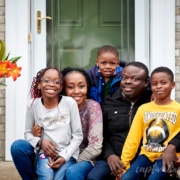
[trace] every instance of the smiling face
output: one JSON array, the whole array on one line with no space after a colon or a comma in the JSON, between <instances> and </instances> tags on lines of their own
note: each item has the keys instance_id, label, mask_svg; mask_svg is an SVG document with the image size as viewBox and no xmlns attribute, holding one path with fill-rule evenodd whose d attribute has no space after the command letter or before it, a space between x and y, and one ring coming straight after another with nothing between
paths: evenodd
<instances>
[{"instance_id":1,"label":"smiling face","mask_svg":"<svg viewBox=\"0 0 180 180\"><path fill-rule=\"evenodd\" d=\"M120 85L121 90L127 99L129 99L129 101L134 102L140 97L142 93L148 85L148 83L146 75L144 69L142 69L138 67L130 65L130 66L125 67L122 72L122 79Z\"/></svg>"},{"instance_id":2,"label":"smiling face","mask_svg":"<svg viewBox=\"0 0 180 180\"><path fill-rule=\"evenodd\" d=\"M72 71L65 76L64 81L64 87L66 95L71 97L77 102L79 110L83 107L86 101L87 91L87 84L86 79L82 73L76 71Z\"/></svg>"},{"instance_id":3,"label":"smiling face","mask_svg":"<svg viewBox=\"0 0 180 180\"><path fill-rule=\"evenodd\" d=\"M62 89L62 80L60 76L59 75L58 71L54 69L48 69L44 74L41 79L41 81L38 85L38 89L40 89L42 94L42 96L44 99L48 99L52 100L53 99L57 99L58 96Z\"/></svg>"},{"instance_id":4,"label":"smiling face","mask_svg":"<svg viewBox=\"0 0 180 180\"><path fill-rule=\"evenodd\" d=\"M170 101L170 97L172 89L175 87L175 83L170 76L170 75L165 72L158 72L154 73L151 77L151 87L156 103L161 104L163 103L164 104L168 103Z\"/></svg>"},{"instance_id":5,"label":"smiling face","mask_svg":"<svg viewBox=\"0 0 180 180\"><path fill-rule=\"evenodd\" d=\"M96 60L96 65L98 66L100 71L105 79L106 80L107 80L114 74L116 69L119 64L119 61L117 55L109 51L105 52L102 52L98 57Z\"/></svg>"}]
</instances>

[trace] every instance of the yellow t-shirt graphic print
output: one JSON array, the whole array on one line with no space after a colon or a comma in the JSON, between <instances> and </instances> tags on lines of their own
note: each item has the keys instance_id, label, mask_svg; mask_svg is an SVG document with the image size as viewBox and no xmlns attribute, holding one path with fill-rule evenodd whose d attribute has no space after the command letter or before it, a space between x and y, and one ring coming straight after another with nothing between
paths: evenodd
<instances>
[{"instance_id":1,"label":"yellow t-shirt graphic print","mask_svg":"<svg viewBox=\"0 0 180 180\"><path fill-rule=\"evenodd\" d=\"M167 147L169 141L177 135L180 131L180 105L178 102L174 101L167 105L156 105L154 101L147 103L140 106L135 116L123 148L123 149L121 158L127 169L129 168L131 162L135 156L138 150L141 141L142 139L142 144L140 154L144 154L148 157L150 161L154 162L158 158L160 157L162 153Z\"/></svg>"},{"instance_id":2,"label":"yellow t-shirt graphic print","mask_svg":"<svg viewBox=\"0 0 180 180\"><path fill-rule=\"evenodd\" d=\"M158 152L162 152L164 151L166 147L164 143L167 139L169 135L169 131L167 123L162 119L160 118L156 118L158 119L153 119L149 126L146 130L146 138L147 142L144 146L147 151Z\"/></svg>"}]
</instances>

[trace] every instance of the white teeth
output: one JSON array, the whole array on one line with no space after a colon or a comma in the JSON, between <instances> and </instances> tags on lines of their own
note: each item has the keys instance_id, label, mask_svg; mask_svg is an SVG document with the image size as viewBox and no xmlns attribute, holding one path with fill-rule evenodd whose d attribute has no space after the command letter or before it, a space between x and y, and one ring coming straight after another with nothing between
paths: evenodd
<instances>
[{"instance_id":1,"label":"white teeth","mask_svg":"<svg viewBox=\"0 0 180 180\"><path fill-rule=\"evenodd\" d=\"M54 90L49 89L50 90L46 90L48 91L46 92L53 93L56 91Z\"/></svg>"},{"instance_id":2,"label":"white teeth","mask_svg":"<svg viewBox=\"0 0 180 180\"><path fill-rule=\"evenodd\" d=\"M74 97L75 100L80 100L82 98L80 97Z\"/></svg>"}]
</instances>

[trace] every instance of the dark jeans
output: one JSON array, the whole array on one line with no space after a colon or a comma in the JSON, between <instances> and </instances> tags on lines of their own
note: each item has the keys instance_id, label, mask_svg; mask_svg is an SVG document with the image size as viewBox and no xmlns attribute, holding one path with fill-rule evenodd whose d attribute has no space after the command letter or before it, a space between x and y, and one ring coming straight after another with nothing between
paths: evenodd
<instances>
[{"instance_id":1,"label":"dark jeans","mask_svg":"<svg viewBox=\"0 0 180 180\"><path fill-rule=\"evenodd\" d=\"M134 161L130 167L122 177L122 180L140 180L144 179L151 180L174 180L177 178L170 178L168 172L162 172L162 159L158 159L153 163L144 155L139 155L135 161Z\"/></svg>"},{"instance_id":2,"label":"dark jeans","mask_svg":"<svg viewBox=\"0 0 180 180\"><path fill-rule=\"evenodd\" d=\"M14 163L20 175L23 180L30 180L34 179L34 160L35 156L34 149L27 141L23 140L17 140L11 144L11 153L13 160ZM115 180L115 178L111 173L109 166L106 161L102 160L100 160L96 162L94 167L93 168L89 173L87 177L87 180ZM167 180L177 180L177 178L174 178L166 177ZM160 160L159 162L157 162L157 166L161 165L162 168L162 163ZM144 178L142 179L146 179L148 178ZM158 165L158 163L159 163L161 164ZM131 180L133 179L134 180L132 177Z\"/></svg>"},{"instance_id":3,"label":"dark jeans","mask_svg":"<svg viewBox=\"0 0 180 180\"><path fill-rule=\"evenodd\" d=\"M111 171L108 164L105 160L100 160L96 162L93 168L87 176L87 180L115 180L115 178L112 174L111 176Z\"/></svg>"},{"instance_id":4,"label":"dark jeans","mask_svg":"<svg viewBox=\"0 0 180 180\"><path fill-rule=\"evenodd\" d=\"M84 180L88 173L92 170L93 166L89 161L82 161L80 162L79 162L75 164L70 166L66 171L66 180Z\"/></svg>"},{"instance_id":5,"label":"dark jeans","mask_svg":"<svg viewBox=\"0 0 180 180\"><path fill-rule=\"evenodd\" d=\"M11 153L13 161L19 173L23 180L33 180L34 178L34 160L35 156L34 149L30 144L30 143L24 140L16 140L16 141L12 143L11 148Z\"/></svg>"}]
</instances>

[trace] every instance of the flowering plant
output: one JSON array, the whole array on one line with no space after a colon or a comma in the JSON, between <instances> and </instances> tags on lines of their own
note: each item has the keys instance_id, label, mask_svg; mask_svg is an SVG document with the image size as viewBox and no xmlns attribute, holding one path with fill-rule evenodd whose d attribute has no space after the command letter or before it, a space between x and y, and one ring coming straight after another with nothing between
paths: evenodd
<instances>
[{"instance_id":1,"label":"flowering plant","mask_svg":"<svg viewBox=\"0 0 180 180\"><path fill-rule=\"evenodd\" d=\"M0 47L1 45L0 54L0 78L5 78L12 77L15 82L17 78L21 75L20 72L22 68L17 66L17 61L21 58L20 56L11 58L9 59L10 52L6 57L4 57L5 51L5 45L3 41L1 39L0 42ZM6 85L5 83L1 82L0 81L0 85Z\"/></svg>"}]
</instances>

